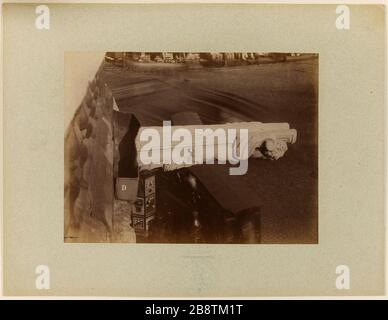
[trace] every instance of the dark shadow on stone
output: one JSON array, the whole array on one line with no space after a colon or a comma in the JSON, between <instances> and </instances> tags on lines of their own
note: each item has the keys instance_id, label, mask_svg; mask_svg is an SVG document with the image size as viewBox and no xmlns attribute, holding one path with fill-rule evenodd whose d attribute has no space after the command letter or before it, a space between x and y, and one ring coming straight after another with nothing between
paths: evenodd
<instances>
[{"instance_id":1,"label":"dark shadow on stone","mask_svg":"<svg viewBox=\"0 0 388 320\"><path fill-rule=\"evenodd\" d=\"M126 177L133 178L138 177L137 152L136 150L135 139L140 127L140 123L134 115L131 115L129 122L127 131L121 140L118 147L120 156L118 164L118 177Z\"/></svg>"}]
</instances>

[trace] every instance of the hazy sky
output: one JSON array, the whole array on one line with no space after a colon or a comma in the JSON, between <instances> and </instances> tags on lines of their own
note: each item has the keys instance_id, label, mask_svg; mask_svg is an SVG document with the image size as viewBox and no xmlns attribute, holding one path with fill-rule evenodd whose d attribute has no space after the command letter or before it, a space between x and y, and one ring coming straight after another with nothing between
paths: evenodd
<instances>
[{"instance_id":1,"label":"hazy sky","mask_svg":"<svg viewBox=\"0 0 388 320\"><path fill-rule=\"evenodd\" d=\"M64 124L66 129L75 111L80 104L87 88L88 83L95 75L104 58L105 52L65 52L65 72L64 70L65 77L64 81L65 87L65 97Z\"/></svg>"}]
</instances>

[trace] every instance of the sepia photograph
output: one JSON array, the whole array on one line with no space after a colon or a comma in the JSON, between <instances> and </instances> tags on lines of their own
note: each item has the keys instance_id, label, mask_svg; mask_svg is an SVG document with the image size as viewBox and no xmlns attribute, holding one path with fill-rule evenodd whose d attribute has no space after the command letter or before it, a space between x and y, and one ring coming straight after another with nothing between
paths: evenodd
<instances>
[{"instance_id":1,"label":"sepia photograph","mask_svg":"<svg viewBox=\"0 0 388 320\"><path fill-rule=\"evenodd\" d=\"M318 76L319 58L317 53L249 52L105 52L88 86L76 89L82 91L82 98L66 110L69 120L65 127L64 146L64 242L69 243L95 243L246 244L318 244ZM83 52L65 53L65 74L83 73L82 61L94 58L93 53ZM72 94L76 85L66 86L65 99Z\"/></svg>"},{"instance_id":2,"label":"sepia photograph","mask_svg":"<svg viewBox=\"0 0 388 320\"><path fill-rule=\"evenodd\" d=\"M60 1L7 3L1 6L3 51L2 76L3 172L2 259L0 276L4 295L8 297L103 299L163 299L156 302L140 303L138 318L134 308L130 308L132 319L164 315L176 318L192 315L238 315L251 307L243 299L266 299L386 297L386 152L387 148L386 7L379 4L262 3L258 0L204 2L192 0L173 3L169 0L104 2L70 1L64 4ZM184 299L182 307L166 301ZM219 303L197 300L220 299Z\"/></svg>"}]
</instances>

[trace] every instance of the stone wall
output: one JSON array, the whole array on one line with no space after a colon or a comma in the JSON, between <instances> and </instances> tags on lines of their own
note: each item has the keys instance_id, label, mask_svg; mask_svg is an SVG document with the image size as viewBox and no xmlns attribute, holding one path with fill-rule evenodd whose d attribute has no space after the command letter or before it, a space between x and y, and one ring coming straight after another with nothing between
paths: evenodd
<instances>
[{"instance_id":1,"label":"stone wall","mask_svg":"<svg viewBox=\"0 0 388 320\"><path fill-rule=\"evenodd\" d=\"M113 225L113 200L114 196L113 173L113 143L112 126L113 98L112 93L101 76L102 66L88 86L86 93L69 126L66 131L64 144L65 150L64 168L65 174L64 192L65 214L65 242L104 242L111 241Z\"/></svg>"}]
</instances>

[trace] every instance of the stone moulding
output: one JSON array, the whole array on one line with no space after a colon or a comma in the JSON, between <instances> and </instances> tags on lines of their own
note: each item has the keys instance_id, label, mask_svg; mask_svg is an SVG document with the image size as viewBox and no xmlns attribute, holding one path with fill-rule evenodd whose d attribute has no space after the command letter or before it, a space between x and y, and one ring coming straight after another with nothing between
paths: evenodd
<instances>
[{"instance_id":1,"label":"stone moulding","mask_svg":"<svg viewBox=\"0 0 388 320\"><path fill-rule=\"evenodd\" d=\"M136 137L137 161L140 170L149 170L160 167L167 171L173 170L197 164L211 164L220 159L220 151L222 155L229 154L224 151L234 147L234 154L241 157L244 153L247 157L275 160L283 157L288 148L286 144L292 144L296 142L297 136L297 130L291 129L289 123L239 122L216 125L201 125L171 126L167 128L162 126L154 127L141 127ZM165 160L165 154L172 155L174 150L186 151L190 156L187 160L180 163L174 162L174 157L170 156ZM155 140L142 138L142 132L149 129L154 130L154 135L159 137ZM173 139L174 133L179 136L177 130L186 129L189 139ZM146 163L141 160L147 155L151 155L152 153L156 153L155 159L160 159L160 162ZM247 129L247 142L243 144L241 131ZM213 150L209 159L207 150L210 148L214 149ZM205 133L198 137L198 129ZM242 152L242 148L247 148L246 153ZM199 159L194 153L200 152ZM232 130L234 134L229 135ZM163 140L167 138L168 142Z\"/></svg>"}]
</instances>

